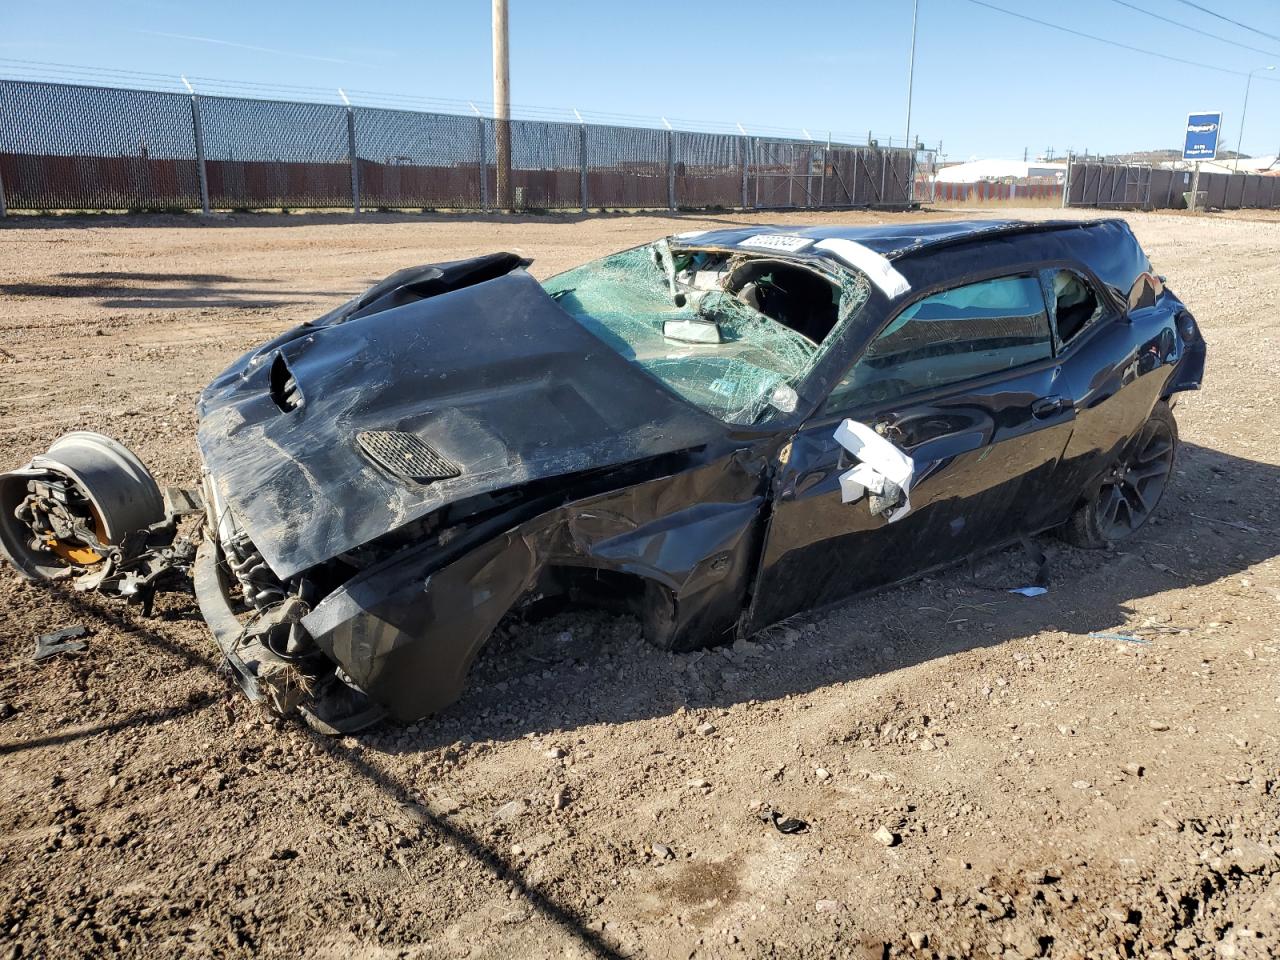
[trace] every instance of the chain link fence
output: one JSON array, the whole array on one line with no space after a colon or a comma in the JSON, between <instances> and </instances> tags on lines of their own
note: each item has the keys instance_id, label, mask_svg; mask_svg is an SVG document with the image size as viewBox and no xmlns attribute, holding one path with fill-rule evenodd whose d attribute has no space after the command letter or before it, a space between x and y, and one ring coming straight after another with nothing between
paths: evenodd
<instances>
[{"instance_id":1,"label":"chain link fence","mask_svg":"<svg viewBox=\"0 0 1280 960\"><path fill-rule=\"evenodd\" d=\"M57 209L197 208L202 205L191 99L177 94L44 83L0 81L0 187L10 209Z\"/></svg>"},{"instance_id":2,"label":"chain link fence","mask_svg":"<svg viewBox=\"0 0 1280 960\"><path fill-rule=\"evenodd\" d=\"M0 216L7 210L114 210L302 208L491 210L503 205L498 194L498 122L488 118L376 108L168 93L0 79ZM511 171L507 205L519 210L575 210L632 208L800 208L910 205L917 153L911 150L726 134L511 119L508 123Z\"/></svg>"}]
</instances>

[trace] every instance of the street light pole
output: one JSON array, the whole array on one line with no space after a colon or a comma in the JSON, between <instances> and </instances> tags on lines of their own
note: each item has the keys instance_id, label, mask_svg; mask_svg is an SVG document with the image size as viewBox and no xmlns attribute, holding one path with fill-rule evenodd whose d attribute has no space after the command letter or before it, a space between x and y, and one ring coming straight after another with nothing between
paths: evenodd
<instances>
[{"instance_id":1,"label":"street light pole","mask_svg":"<svg viewBox=\"0 0 1280 960\"><path fill-rule=\"evenodd\" d=\"M906 64L906 146L911 146L911 88L915 83L915 26L920 14L920 0L915 0L911 7L911 55Z\"/></svg>"},{"instance_id":2,"label":"street light pole","mask_svg":"<svg viewBox=\"0 0 1280 960\"><path fill-rule=\"evenodd\" d=\"M910 153L911 161L909 173L910 181L910 200L914 203L915 177L915 152L911 138L911 119L913 94L914 64L916 44L919 0L913 0L913 13L908 83L906 121L906 145Z\"/></svg>"},{"instance_id":3,"label":"street light pole","mask_svg":"<svg viewBox=\"0 0 1280 960\"><path fill-rule=\"evenodd\" d=\"M1246 83L1246 88L1240 121L1240 125L1235 162L1235 171L1239 172L1239 164L1243 133L1252 76L1256 73L1276 70L1275 64L1263 67L1257 68L1249 72Z\"/></svg>"}]
</instances>

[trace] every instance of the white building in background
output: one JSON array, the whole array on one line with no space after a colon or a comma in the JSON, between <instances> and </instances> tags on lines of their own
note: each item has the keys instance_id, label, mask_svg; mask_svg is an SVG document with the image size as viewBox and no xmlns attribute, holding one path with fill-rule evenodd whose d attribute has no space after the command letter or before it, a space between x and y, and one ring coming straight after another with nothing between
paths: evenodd
<instances>
[{"instance_id":1,"label":"white building in background","mask_svg":"<svg viewBox=\"0 0 1280 960\"><path fill-rule=\"evenodd\" d=\"M941 183L966 183L1037 180L1062 182L1065 178L1067 164L1048 161L1031 161L992 159L984 159L942 167L937 171L936 180Z\"/></svg>"}]
</instances>

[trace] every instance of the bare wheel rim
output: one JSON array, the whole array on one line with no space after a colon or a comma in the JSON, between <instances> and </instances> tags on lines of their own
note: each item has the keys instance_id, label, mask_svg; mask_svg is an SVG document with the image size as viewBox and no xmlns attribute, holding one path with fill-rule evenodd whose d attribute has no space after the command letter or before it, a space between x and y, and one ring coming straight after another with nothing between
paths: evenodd
<instances>
[{"instance_id":1,"label":"bare wheel rim","mask_svg":"<svg viewBox=\"0 0 1280 960\"><path fill-rule=\"evenodd\" d=\"M1134 532L1145 523L1159 502L1171 473L1174 450L1173 437L1167 425L1157 420L1150 420L1144 427L1136 442L1114 467L1100 488L1098 496L1097 515L1100 530L1107 539L1118 540Z\"/></svg>"}]
</instances>

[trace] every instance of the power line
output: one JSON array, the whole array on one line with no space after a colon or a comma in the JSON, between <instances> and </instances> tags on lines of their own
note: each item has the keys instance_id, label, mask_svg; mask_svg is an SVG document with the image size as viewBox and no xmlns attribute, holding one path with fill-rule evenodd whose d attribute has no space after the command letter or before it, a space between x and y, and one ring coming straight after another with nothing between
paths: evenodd
<instances>
[{"instance_id":1,"label":"power line","mask_svg":"<svg viewBox=\"0 0 1280 960\"><path fill-rule=\"evenodd\" d=\"M1036 18L989 3L984 0L968 0L970 3L1029 22L1065 33L1111 46L1181 64L1210 70L1236 76L1248 76L1245 72L1189 60L1160 52L1134 46L1117 41L1076 30L1065 26Z\"/></svg>"},{"instance_id":2,"label":"power line","mask_svg":"<svg viewBox=\"0 0 1280 960\"><path fill-rule=\"evenodd\" d=\"M1245 30L1268 38L1274 40L1280 41L1280 37L1247 25L1239 21L1234 20L1197 3L1191 2L1191 0L1178 0L1184 4L1209 15L1216 18L1232 24Z\"/></svg>"},{"instance_id":3,"label":"power line","mask_svg":"<svg viewBox=\"0 0 1280 960\"><path fill-rule=\"evenodd\" d=\"M1195 33L1235 46L1272 57L1280 57L1280 54L1238 42L1201 29L1168 16L1148 10L1126 0L1112 0L1117 4L1166 23L1174 25Z\"/></svg>"}]
</instances>

